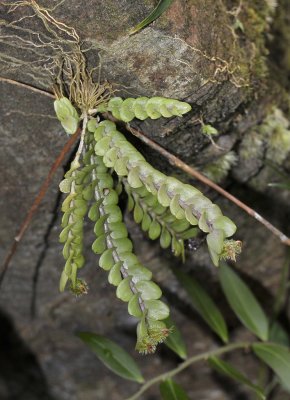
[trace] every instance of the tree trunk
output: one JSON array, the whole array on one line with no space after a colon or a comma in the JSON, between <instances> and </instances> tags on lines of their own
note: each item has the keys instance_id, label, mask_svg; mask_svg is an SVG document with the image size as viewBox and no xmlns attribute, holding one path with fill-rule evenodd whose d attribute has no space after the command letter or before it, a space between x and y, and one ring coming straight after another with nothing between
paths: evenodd
<instances>
[{"instance_id":1,"label":"tree trunk","mask_svg":"<svg viewBox=\"0 0 290 400\"><path fill-rule=\"evenodd\" d=\"M100 79L110 81L120 97L157 96L171 97L189 102L193 110L184 117L132 123L150 137L191 166L199 169L267 218L280 229L289 234L289 191L268 187L269 183L279 181L275 167L287 173L290 169L289 92L290 60L289 0L281 0L276 8L274 0L175 0L170 8L158 20L135 35L128 36L128 31L153 9L157 1L108 0L66 1L58 2L47 0L43 4L55 20L74 28L80 39L90 68L100 66ZM89 250L93 237L88 223L87 260L84 275L89 285L89 295L76 299L68 293L59 294L58 282L63 262L58 240L60 221L60 199L57 186L67 166L64 162L63 168L58 171L37 215L11 263L0 291L1 320L0 377L0 399L36 399L43 398L59 400L124 399L136 390L137 385L115 377L103 367L74 334L78 331L94 331L115 340L137 358L145 376L153 376L174 367L177 360L163 347L154 358L134 354L135 323L127 314L126 306L115 299L114 288L109 287L105 273L96 269L97 261ZM1 93L1 190L1 256L4 256L51 165L67 139L54 115L52 98L7 80L15 80L48 92L52 90L52 62L61 56L60 49L67 49L71 38L61 29L62 25L47 24L33 14L32 8L24 4L16 7L1 4L0 9L1 16L0 55ZM215 340L206 326L189 306L183 291L172 275L169 267L173 264L199 278L230 321L231 333L234 338L245 338L248 334L231 314L219 289L216 271L203 244L196 251L187 250L185 265L160 248L158 244L148 240L127 215L129 230L141 261L152 270L172 309L173 319L181 328L191 354L209 350ZM213 191L169 165L167 161L144 145L132 139L134 143L152 164L164 172L197 186L222 208L223 212L234 220L238 227L236 238L243 241L243 251L236 264L266 310L270 310L278 286L285 255L285 246L259 223ZM179 376L178 380L186 389L190 398L223 400L251 398L246 389L212 375L205 364L199 364ZM256 365L250 356L241 354L233 357L237 365L246 366L248 375L256 377ZM220 134L211 138L202 132L202 124L214 126ZM144 399L159 398L157 387L144 395ZM287 396L280 392L273 399L286 400Z\"/></svg>"}]
</instances>

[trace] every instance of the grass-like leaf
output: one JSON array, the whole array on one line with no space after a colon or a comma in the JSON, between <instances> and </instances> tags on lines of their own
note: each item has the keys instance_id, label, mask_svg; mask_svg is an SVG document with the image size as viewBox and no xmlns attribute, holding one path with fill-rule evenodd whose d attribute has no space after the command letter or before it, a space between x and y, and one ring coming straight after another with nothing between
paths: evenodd
<instances>
[{"instance_id":1,"label":"grass-like leaf","mask_svg":"<svg viewBox=\"0 0 290 400\"><path fill-rule=\"evenodd\" d=\"M275 344L271 343L257 343L252 345L253 350L255 354L273 370L279 378L284 387L288 390L290 390L290 355L289 348Z\"/></svg>"},{"instance_id":2,"label":"grass-like leaf","mask_svg":"<svg viewBox=\"0 0 290 400\"><path fill-rule=\"evenodd\" d=\"M269 322L263 310L252 292L237 274L229 267L223 263L219 270L219 277L223 291L231 307L237 316L244 325L259 338L264 341L268 340Z\"/></svg>"},{"instance_id":3,"label":"grass-like leaf","mask_svg":"<svg viewBox=\"0 0 290 400\"><path fill-rule=\"evenodd\" d=\"M131 356L122 348L118 345L112 341L103 336L88 332L81 332L77 334L77 335L83 342L89 346L92 351L96 354L100 361L101 361L111 370L118 375L126 379L138 382L139 383L143 383L144 379L137 365Z\"/></svg>"},{"instance_id":4,"label":"grass-like leaf","mask_svg":"<svg viewBox=\"0 0 290 400\"><path fill-rule=\"evenodd\" d=\"M210 366L218 372L223 374L239 382L244 384L254 391L257 395L259 399L263 400L267 399L262 389L258 386L254 384L244 375L229 363L222 360L216 357L210 357L208 361Z\"/></svg>"},{"instance_id":5,"label":"grass-like leaf","mask_svg":"<svg viewBox=\"0 0 290 400\"><path fill-rule=\"evenodd\" d=\"M228 330L224 319L220 311L217 307L212 299L196 280L184 273L176 269L173 270L175 275L187 292L191 300L194 307L200 315L216 334L221 338L224 343L228 342Z\"/></svg>"},{"instance_id":6,"label":"grass-like leaf","mask_svg":"<svg viewBox=\"0 0 290 400\"><path fill-rule=\"evenodd\" d=\"M290 343L289 338L289 334L284 328L278 321L276 321L271 325L269 333L269 340L272 342L289 347Z\"/></svg>"},{"instance_id":7,"label":"grass-like leaf","mask_svg":"<svg viewBox=\"0 0 290 400\"><path fill-rule=\"evenodd\" d=\"M167 379L160 384L160 392L163 400L189 400L188 396L180 385L176 383L171 379Z\"/></svg>"},{"instance_id":8,"label":"grass-like leaf","mask_svg":"<svg viewBox=\"0 0 290 400\"><path fill-rule=\"evenodd\" d=\"M169 7L173 1L174 0L160 0L156 7L154 9L146 18L133 28L130 30L129 34L131 35L137 32L142 29L161 16Z\"/></svg>"},{"instance_id":9,"label":"grass-like leaf","mask_svg":"<svg viewBox=\"0 0 290 400\"><path fill-rule=\"evenodd\" d=\"M164 321L167 327L169 328L173 327L173 329L169 336L167 338L164 343L168 347L180 357L183 359L187 359L187 355L186 346L181 333L170 317L169 317Z\"/></svg>"}]
</instances>

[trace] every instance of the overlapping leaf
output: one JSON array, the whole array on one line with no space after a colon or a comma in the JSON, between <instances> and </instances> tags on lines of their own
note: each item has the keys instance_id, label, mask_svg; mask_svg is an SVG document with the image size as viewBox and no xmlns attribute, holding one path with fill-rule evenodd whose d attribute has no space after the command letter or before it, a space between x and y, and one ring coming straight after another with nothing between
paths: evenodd
<instances>
[{"instance_id":1,"label":"overlapping leaf","mask_svg":"<svg viewBox=\"0 0 290 400\"><path fill-rule=\"evenodd\" d=\"M194 307L200 315L215 333L221 338L223 342L228 342L228 330L224 319L220 311L217 307L212 299L196 280L186 274L175 268L173 271L175 275L181 284L187 292L191 300Z\"/></svg>"},{"instance_id":2,"label":"overlapping leaf","mask_svg":"<svg viewBox=\"0 0 290 400\"><path fill-rule=\"evenodd\" d=\"M277 375L287 390L290 390L290 353L289 348L277 344L269 343L256 343L252 345L254 353L274 371Z\"/></svg>"},{"instance_id":3,"label":"overlapping leaf","mask_svg":"<svg viewBox=\"0 0 290 400\"><path fill-rule=\"evenodd\" d=\"M103 336L88 332L81 332L77 335L84 343L88 345L91 349L104 364L111 370L118 375L126 379L134 381L141 383L145 381L137 365L131 356L122 348L118 345L112 341Z\"/></svg>"},{"instance_id":4,"label":"overlapping leaf","mask_svg":"<svg viewBox=\"0 0 290 400\"><path fill-rule=\"evenodd\" d=\"M247 386L255 392L259 399L264 400L266 399L266 397L262 388L261 388L257 385L253 384L246 376L239 371L232 365L229 363L224 361L217 357L210 357L208 361L210 366L217 371Z\"/></svg>"},{"instance_id":5,"label":"overlapping leaf","mask_svg":"<svg viewBox=\"0 0 290 400\"><path fill-rule=\"evenodd\" d=\"M186 393L180 385L175 382L171 379L167 379L160 384L160 392L163 400L189 400L189 399Z\"/></svg>"},{"instance_id":6,"label":"overlapping leaf","mask_svg":"<svg viewBox=\"0 0 290 400\"><path fill-rule=\"evenodd\" d=\"M237 274L229 267L225 264L222 264L219 270L219 276L222 288L231 307L242 323L252 332L258 337L264 341L268 339L269 331L269 322L263 310L252 292Z\"/></svg>"}]
</instances>

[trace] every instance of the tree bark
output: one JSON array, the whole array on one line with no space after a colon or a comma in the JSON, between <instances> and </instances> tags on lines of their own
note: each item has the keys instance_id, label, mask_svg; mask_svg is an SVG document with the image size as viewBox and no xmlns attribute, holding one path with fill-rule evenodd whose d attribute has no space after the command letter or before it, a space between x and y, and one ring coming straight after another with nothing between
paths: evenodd
<instances>
[{"instance_id":1,"label":"tree bark","mask_svg":"<svg viewBox=\"0 0 290 400\"><path fill-rule=\"evenodd\" d=\"M269 187L268 183L280 180L272 164L288 174L290 169L289 93L290 55L289 1L281 0L276 8L272 0L175 0L169 10L151 25L134 35L128 37L128 31L150 12L158 1L109 0L65 1L50 1L41 2L55 20L74 28L80 38L90 68L101 66L100 79L110 81L120 97L155 96L171 97L189 102L193 111L182 118L131 123L188 164L200 169L266 217L288 235L289 191ZM164 347L154 358L134 355L135 322L127 316L126 307L115 299L114 289L108 286L106 275L97 269L97 261L90 251L92 239L91 226L87 227L87 261L84 273L90 289L88 296L76 300L69 293L58 294L58 282L63 261L58 239L60 220L58 185L64 170L59 170L40 209L10 266L0 293L0 304L4 319L10 318L18 337L10 356L19 362L18 352L25 342L36 359L26 362L38 375L34 387L43 388L42 397L61 400L124 399L136 390L136 384L127 383L108 372L73 334L77 331L91 331L106 335L126 348L140 363L146 377L174 367L177 361ZM49 97L0 79L1 97L1 191L1 257L5 253L51 165L67 139L54 115L52 101ZM173 264L195 275L210 292L229 320L234 338L245 338L248 334L237 322L226 305L217 281L217 274L203 245L195 251L188 250L185 265L159 249L159 244L149 241L127 215L130 233L141 261L150 268L172 307L173 317L187 341L190 353L205 351L215 343L210 331L189 306L183 291L172 276L169 266ZM1 3L0 73L2 77L31 85L45 91L52 91L51 62L60 56L60 49L67 49L69 37L53 26L60 36L56 37L28 6L14 8ZM243 241L243 252L238 261L237 266L267 311L271 309L285 256L285 246L260 224L211 190L176 170L156 153L133 138L133 142L154 166L167 173L197 186L222 208L223 212L234 220L238 227L237 238ZM205 365L198 365L180 376L179 381L188 391L190 398L226 400L251 397L245 389L217 379ZM30 369L23 380L13 371L7 373L5 364L0 362L0 397L4 399L23 399L23 389L29 380ZM246 365L248 375L256 377L256 365L249 355L239 355L234 360L240 366ZM201 121L214 127L221 133L211 141L202 131ZM40 391L32 388L24 400L39 398ZM144 399L158 398L156 388L144 395ZM280 391L273 399L287 399ZM7 321L7 338L13 329ZM0 351L0 361L5 351L3 347ZM232 160L225 158L231 152Z\"/></svg>"}]
</instances>

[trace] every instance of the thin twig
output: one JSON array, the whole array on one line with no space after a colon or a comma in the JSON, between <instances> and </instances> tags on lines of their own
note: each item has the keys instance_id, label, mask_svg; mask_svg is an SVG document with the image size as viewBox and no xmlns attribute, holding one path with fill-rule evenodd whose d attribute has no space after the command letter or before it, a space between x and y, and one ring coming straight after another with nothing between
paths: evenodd
<instances>
[{"instance_id":1,"label":"thin twig","mask_svg":"<svg viewBox=\"0 0 290 400\"><path fill-rule=\"evenodd\" d=\"M176 368L162 374L148 381L141 387L139 391L132 396L125 400L135 400L139 399L142 394L146 391L153 385L161 381L163 381L176 375L188 367L192 364L202 360L206 360L211 357L220 355L234 350L241 349L245 349L249 348L250 344L242 342L240 343L235 343L224 346L214 350L202 353L198 355L193 356L189 358L183 362Z\"/></svg>"},{"instance_id":2,"label":"thin twig","mask_svg":"<svg viewBox=\"0 0 290 400\"><path fill-rule=\"evenodd\" d=\"M263 225L270 231L279 238L282 243L286 245L290 246L290 238L288 237L274 226L267 220L254 210L234 196L193 168L188 165L177 157L172 154L155 142L147 137L144 133L132 127L128 124L126 124L127 129L135 136L137 137L150 147L158 152L166 158L172 165L177 167L205 184L213 189L232 202L245 211Z\"/></svg>"},{"instance_id":3,"label":"thin twig","mask_svg":"<svg viewBox=\"0 0 290 400\"><path fill-rule=\"evenodd\" d=\"M52 179L58 168L59 168L67 154L78 139L81 130L79 127L76 132L67 142L54 162L49 171L47 176L38 193L22 224L21 225L7 254L0 271L0 287L1 285L6 273L11 260L15 253L18 245L30 224L33 217L40 205L48 189Z\"/></svg>"},{"instance_id":4,"label":"thin twig","mask_svg":"<svg viewBox=\"0 0 290 400\"><path fill-rule=\"evenodd\" d=\"M14 80L2 77L0 77L0 81L7 83L12 84L19 87L28 89L36 93L44 95L53 99L55 99L55 97L53 93L43 90L27 84Z\"/></svg>"}]
</instances>

